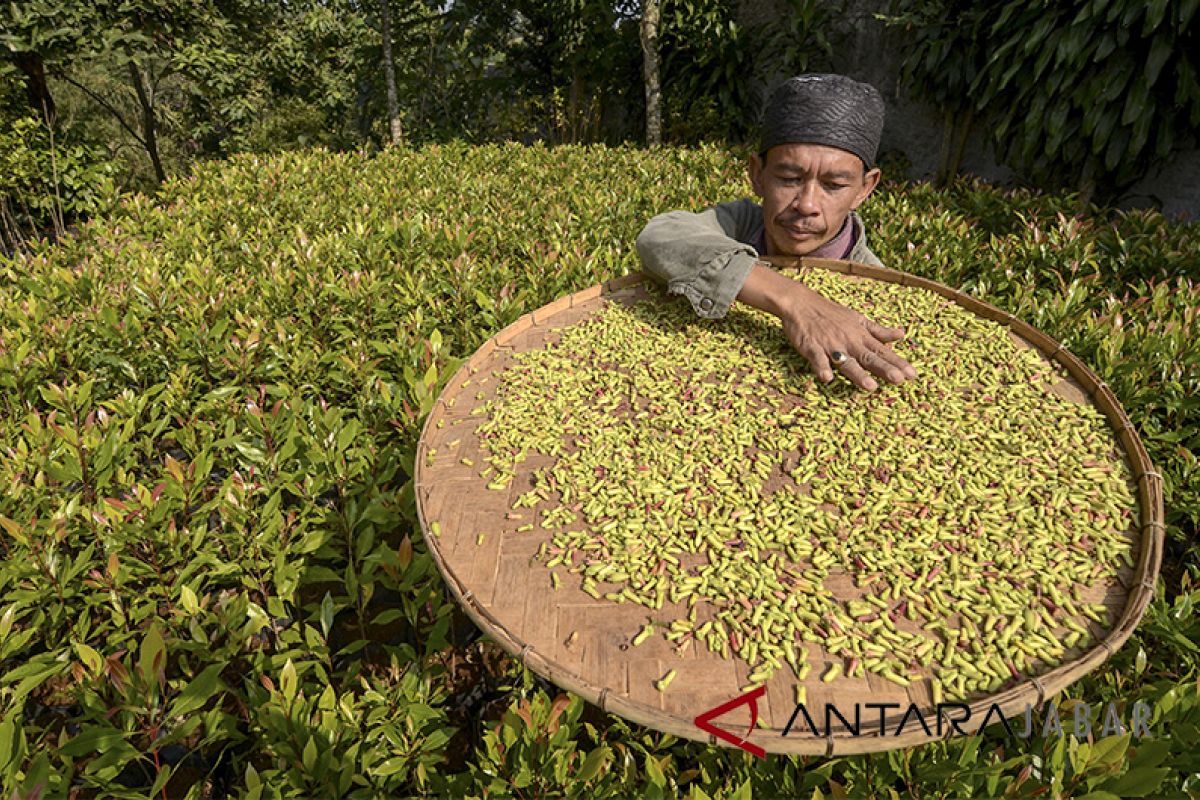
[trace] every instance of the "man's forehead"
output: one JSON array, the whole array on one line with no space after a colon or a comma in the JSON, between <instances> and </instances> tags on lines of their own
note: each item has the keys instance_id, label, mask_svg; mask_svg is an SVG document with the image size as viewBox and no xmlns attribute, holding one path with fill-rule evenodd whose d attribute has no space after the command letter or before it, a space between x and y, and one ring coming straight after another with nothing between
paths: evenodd
<instances>
[{"instance_id":1,"label":"man's forehead","mask_svg":"<svg viewBox=\"0 0 1200 800\"><path fill-rule=\"evenodd\" d=\"M795 148L785 146L773 148L767 153L767 164L775 169L809 173L818 172L823 175L859 177L865 169L860 158L851 153L834 148L822 146Z\"/></svg>"}]
</instances>

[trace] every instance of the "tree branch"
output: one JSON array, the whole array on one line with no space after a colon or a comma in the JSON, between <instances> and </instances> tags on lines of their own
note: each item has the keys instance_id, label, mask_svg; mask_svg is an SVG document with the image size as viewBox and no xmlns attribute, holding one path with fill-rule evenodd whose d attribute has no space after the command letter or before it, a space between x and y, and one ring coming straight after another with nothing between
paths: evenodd
<instances>
[{"instance_id":1,"label":"tree branch","mask_svg":"<svg viewBox=\"0 0 1200 800\"><path fill-rule=\"evenodd\" d=\"M153 166L157 179L160 184L166 180L165 170L162 165L157 146L157 121L155 112L153 91L146 88L149 81L147 73L130 55L128 66L131 80L143 111L144 144Z\"/></svg>"},{"instance_id":2,"label":"tree branch","mask_svg":"<svg viewBox=\"0 0 1200 800\"><path fill-rule=\"evenodd\" d=\"M109 112L127 132L135 138L145 148L147 143L138 132L125 121L121 114L102 97L65 74L55 71L54 75L79 89Z\"/></svg>"},{"instance_id":3,"label":"tree branch","mask_svg":"<svg viewBox=\"0 0 1200 800\"><path fill-rule=\"evenodd\" d=\"M397 31L415 27L424 23L436 21L450 16L450 11L438 13L411 18L401 21L392 21L392 28Z\"/></svg>"}]
</instances>

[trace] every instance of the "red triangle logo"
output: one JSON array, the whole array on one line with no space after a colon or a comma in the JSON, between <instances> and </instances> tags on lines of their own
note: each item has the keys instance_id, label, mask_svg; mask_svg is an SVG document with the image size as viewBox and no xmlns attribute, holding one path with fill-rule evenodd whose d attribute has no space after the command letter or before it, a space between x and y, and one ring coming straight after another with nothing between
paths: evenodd
<instances>
[{"instance_id":1,"label":"red triangle logo","mask_svg":"<svg viewBox=\"0 0 1200 800\"><path fill-rule=\"evenodd\" d=\"M742 705L749 704L751 716L750 729L753 730L757 722L758 716L757 700L765 694L765 686L760 686L752 691L698 715L694 720L694 724L702 730L742 749L759 758L765 758L765 750L744 739L739 738L727 731L713 725L711 721Z\"/></svg>"}]
</instances>

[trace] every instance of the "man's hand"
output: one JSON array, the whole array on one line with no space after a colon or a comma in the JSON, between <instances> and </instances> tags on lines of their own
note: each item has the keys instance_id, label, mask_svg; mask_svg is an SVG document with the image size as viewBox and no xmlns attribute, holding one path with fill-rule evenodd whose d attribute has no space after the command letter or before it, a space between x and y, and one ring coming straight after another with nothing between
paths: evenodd
<instances>
[{"instance_id":1,"label":"man's hand","mask_svg":"<svg viewBox=\"0 0 1200 800\"><path fill-rule=\"evenodd\" d=\"M880 325L861 314L826 298L800 283L785 277L768 267L756 263L736 299L780 317L785 334L795 349L806 358L818 378L827 383L834 378L834 367L830 359L831 353L840 352L850 357L836 369L854 384L867 391L873 391L879 386L874 376L898 383L917 376L915 369L887 345L905 336L903 330Z\"/></svg>"}]
</instances>

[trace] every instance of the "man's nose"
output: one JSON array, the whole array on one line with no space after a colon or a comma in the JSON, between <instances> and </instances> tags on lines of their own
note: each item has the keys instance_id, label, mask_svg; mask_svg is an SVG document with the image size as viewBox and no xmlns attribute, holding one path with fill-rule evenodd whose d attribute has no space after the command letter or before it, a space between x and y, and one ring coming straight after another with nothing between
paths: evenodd
<instances>
[{"instance_id":1,"label":"man's nose","mask_svg":"<svg viewBox=\"0 0 1200 800\"><path fill-rule=\"evenodd\" d=\"M816 185L812 182L805 182L802 186L798 188L792 202L793 207L800 213L807 215L811 215L819 213L819 208L816 202Z\"/></svg>"}]
</instances>

